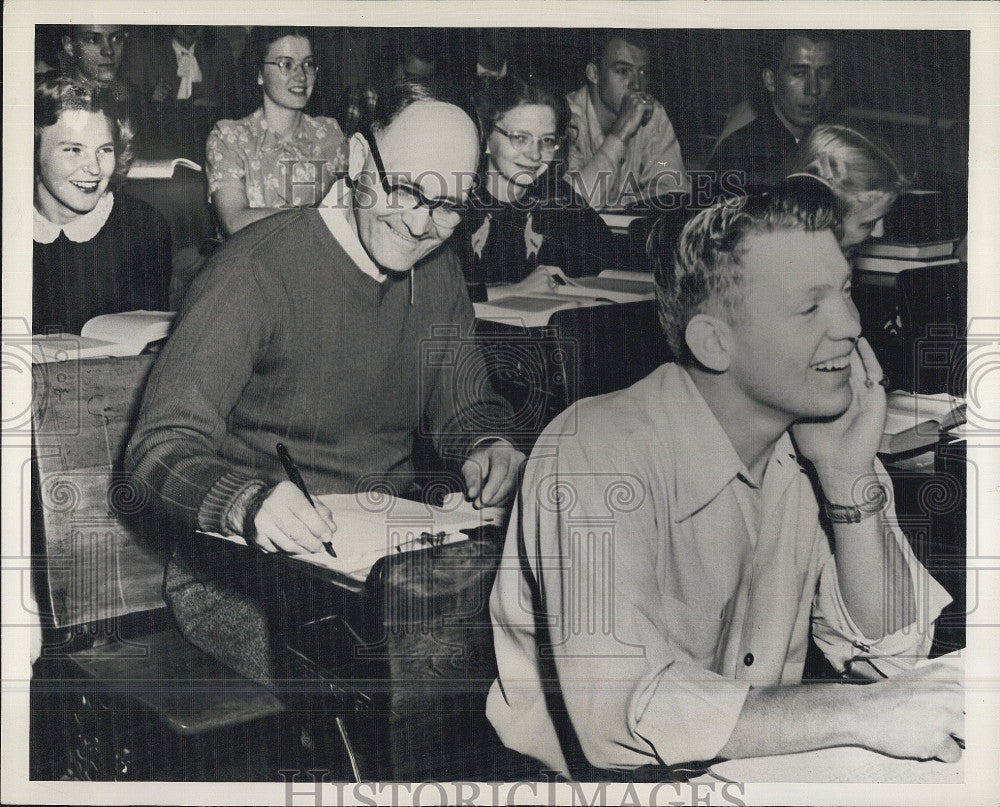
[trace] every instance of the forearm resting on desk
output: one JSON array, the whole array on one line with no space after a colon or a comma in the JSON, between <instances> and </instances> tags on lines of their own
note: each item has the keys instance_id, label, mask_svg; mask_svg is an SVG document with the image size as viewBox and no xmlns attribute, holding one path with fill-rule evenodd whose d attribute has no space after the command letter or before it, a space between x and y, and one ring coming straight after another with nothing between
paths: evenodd
<instances>
[{"instance_id":1,"label":"forearm resting on desk","mask_svg":"<svg viewBox=\"0 0 1000 807\"><path fill-rule=\"evenodd\" d=\"M754 757L813 750L843 745L856 745L891 756L920 759L936 758L948 763L960 759L964 734L961 685L956 681L942 680L939 670L930 665L921 669L908 671L888 680L866 685L836 684L819 684L751 689L732 733L719 754L727 758Z\"/></svg>"}]
</instances>

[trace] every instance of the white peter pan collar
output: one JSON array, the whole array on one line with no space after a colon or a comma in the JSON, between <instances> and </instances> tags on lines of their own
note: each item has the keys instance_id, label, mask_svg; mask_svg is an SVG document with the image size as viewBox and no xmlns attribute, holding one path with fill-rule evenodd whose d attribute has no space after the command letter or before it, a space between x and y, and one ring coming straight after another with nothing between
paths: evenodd
<instances>
[{"instance_id":1,"label":"white peter pan collar","mask_svg":"<svg viewBox=\"0 0 1000 807\"><path fill-rule=\"evenodd\" d=\"M91 211L75 218L63 225L56 224L40 213L37 208L33 208L34 215L33 222L33 241L40 243L52 243L57 239L60 233L64 232L69 240L78 243L86 242L94 238L104 225L109 217L113 206L114 198L112 192L105 192Z\"/></svg>"}]
</instances>

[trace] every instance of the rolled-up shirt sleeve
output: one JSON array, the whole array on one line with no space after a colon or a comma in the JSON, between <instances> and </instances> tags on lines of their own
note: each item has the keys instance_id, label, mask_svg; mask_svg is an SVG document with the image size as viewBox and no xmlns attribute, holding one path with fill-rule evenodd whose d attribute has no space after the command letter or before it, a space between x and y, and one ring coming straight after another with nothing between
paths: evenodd
<instances>
[{"instance_id":1,"label":"rolled-up shirt sleeve","mask_svg":"<svg viewBox=\"0 0 1000 807\"><path fill-rule=\"evenodd\" d=\"M892 659L892 663L879 667L884 672L911 667L919 660L927 657L932 645L935 621L952 599L915 556L897 519L891 500L882 512L883 528L888 538L895 542L909 570L916 604L916 619L911 623L878 639L867 638L851 617L843 598L838 579L835 558L831 552L822 568L813 605L812 633L817 645L838 671L843 672L852 658L859 656ZM880 481L888 490L892 490L891 478L879 463L878 469ZM887 602L893 599L887 595Z\"/></svg>"}]
</instances>

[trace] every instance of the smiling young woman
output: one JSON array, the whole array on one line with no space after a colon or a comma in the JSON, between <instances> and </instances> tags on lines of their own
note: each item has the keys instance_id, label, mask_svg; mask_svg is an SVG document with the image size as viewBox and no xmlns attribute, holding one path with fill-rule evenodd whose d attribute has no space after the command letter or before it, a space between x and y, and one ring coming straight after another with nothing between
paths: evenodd
<instances>
[{"instance_id":1,"label":"smiling young woman","mask_svg":"<svg viewBox=\"0 0 1000 807\"><path fill-rule=\"evenodd\" d=\"M231 234L253 222L287 209L318 205L335 180L346 171L346 147L343 133L335 118L310 116L303 111L312 96L320 70L307 29L292 27L259 27L251 31L247 45L251 68L263 94L262 107L241 120L220 120L209 135L206 147L207 173L211 200L226 233Z\"/></svg>"},{"instance_id":2,"label":"smiling young woman","mask_svg":"<svg viewBox=\"0 0 1000 807\"><path fill-rule=\"evenodd\" d=\"M600 216L562 180L562 164L570 115L565 97L541 84L509 75L484 88L476 97L476 108L485 142L478 183L471 197L468 212L453 241L461 258L473 299L485 299L487 285L521 282L539 265L559 266L570 276L595 274L618 263L612 237Z\"/></svg>"},{"instance_id":3,"label":"smiling young woman","mask_svg":"<svg viewBox=\"0 0 1000 807\"><path fill-rule=\"evenodd\" d=\"M162 216L142 201L114 191L126 174L131 160L132 127L111 92L68 77L43 80L36 86L34 115L35 167L33 246L33 333L63 332L78 333L87 320L97 315L137 309L160 310L168 308L171 250L169 230Z\"/></svg>"}]
</instances>

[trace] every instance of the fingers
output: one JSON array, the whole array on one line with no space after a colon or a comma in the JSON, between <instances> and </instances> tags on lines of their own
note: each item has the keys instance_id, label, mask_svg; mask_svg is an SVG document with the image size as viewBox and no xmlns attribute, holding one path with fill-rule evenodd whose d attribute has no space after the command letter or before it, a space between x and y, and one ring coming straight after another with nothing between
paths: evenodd
<instances>
[{"instance_id":1,"label":"fingers","mask_svg":"<svg viewBox=\"0 0 1000 807\"><path fill-rule=\"evenodd\" d=\"M462 470L466 483L467 496L477 508L496 506L509 500L515 491L520 469L525 459L523 454L505 441L498 441L487 448L474 451L463 465Z\"/></svg>"},{"instance_id":2,"label":"fingers","mask_svg":"<svg viewBox=\"0 0 1000 807\"><path fill-rule=\"evenodd\" d=\"M517 483L519 470L524 459L524 455L512 448L498 448L491 452L490 466L481 495L480 505L484 507L494 506L507 502L513 494Z\"/></svg>"},{"instance_id":3,"label":"fingers","mask_svg":"<svg viewBox=\"0 0 1000 807\"><path fill-rule=\"evenodd\" d=\"M482 480L482 467L480 462L476 459L477 453L475 453L463 463L461 470L465 484L466 490L466 495L469 500L476 502L480 495Z\"/></svg>"},{"instance_id":4,"label":"fingers","mask_svg":"<svg viewBox=\"0 0 1000 807\"><path fill-rule=\"evenodd\" d=\"M884 373L879 363L875 353L867 339L861 336L856 343L856 350L851 356L857 355L861 362L865 378L874 385L878 385L883 379Z\"/></svg>"},{"instance_id":5,"label":"fingers","mask_svg":"<svg viewBox=\"0 0 1000 807\"><path fill-rule=\"evenodd\" d=\"M332 541L336 526L328 509L320 503L311 506L303 494L291 482L283 482L277 485L261 506L254 522L257 534L257 544L265 551L280 551L288 553L317 552L323 551L323 541Z\"/></svg>"}]
</instances>

